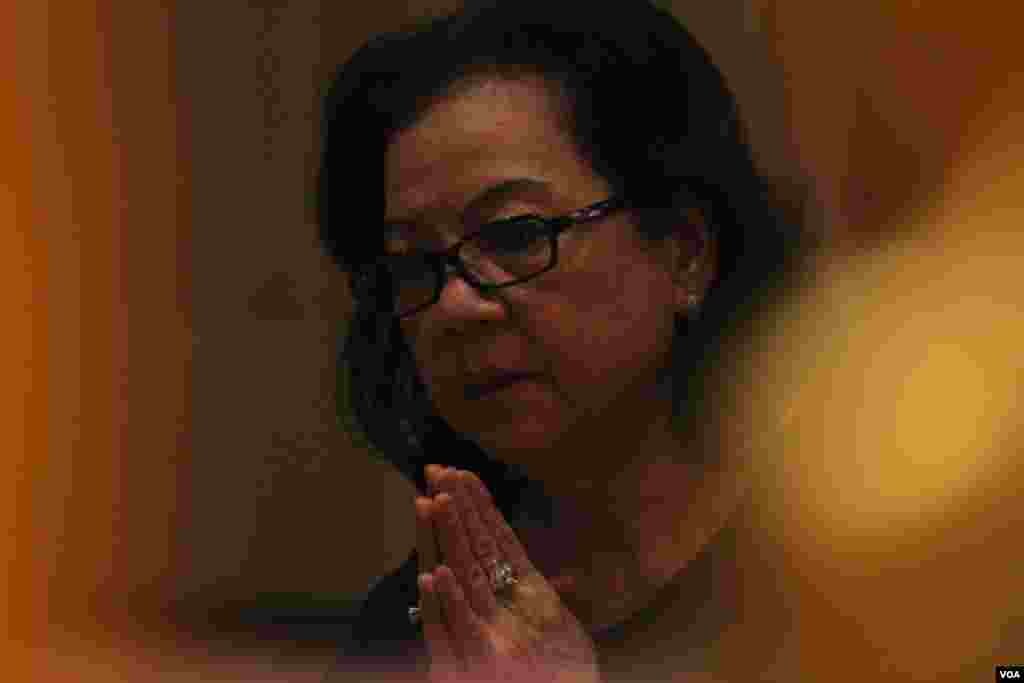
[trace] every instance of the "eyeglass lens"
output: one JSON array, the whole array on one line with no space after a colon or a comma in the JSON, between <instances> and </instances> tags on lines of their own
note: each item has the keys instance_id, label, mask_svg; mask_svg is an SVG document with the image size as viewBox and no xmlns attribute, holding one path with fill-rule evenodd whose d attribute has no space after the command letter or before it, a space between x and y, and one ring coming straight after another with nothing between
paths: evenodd
<instances>
[{"instance_id":1,"label":"eyeglass lens","mask_svg":"<svg viewBox=\"0 0 1024 683\"><path fill-rule=\"evenodd\" d=\"M469 272L483 284L504 285L530 278L550 267L553 254L549 229L544 221L528 218L493 225L464 243L459 250L459 258ZM404 255L388 258L386 272L390 280L396 315L404 315L433 301L443 285L438 279L438 271L432 259L425 255Z\"/></svg>"}]
</instances>

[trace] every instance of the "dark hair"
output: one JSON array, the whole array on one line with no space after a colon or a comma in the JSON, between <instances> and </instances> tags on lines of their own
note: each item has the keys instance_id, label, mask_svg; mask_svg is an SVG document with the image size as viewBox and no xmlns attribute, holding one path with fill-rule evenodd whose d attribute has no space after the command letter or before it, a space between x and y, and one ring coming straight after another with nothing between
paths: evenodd
<instances>
[{"instance_id":1,"label":"dark hair","mask_svg":"<svg viewBox=\"0 0 1024 683\"><path fill-rule=\"evenodd\" d=\"M703 210L718 239L718 277L706 297L699 320L678 319L673 354L673 386L679 415L698 385L702 367L708 367L732 324L749 317L751 307L783 280L798 232L781 218L771 192L756 171L732 94L706 52L672 15L644 1L509 0L475 4L415 30L376 37L356 52L337 74L326 97L323 154L318 187L318 212L323 243L334 261L348 273L357 300L339 363L340 411L353 417L372 445L422 488L422 465L433 461L473 469L484 479L507 514L529 506L526 495L532 488L521 474L492 460L432 413L396 321L373 312L374 279L356 277L383 250L383 231L373 229L384 217L384 150L392 134L406 127L463 78L483 74L539 74L565 98L569 130L580 153L636 211L638 230L649 239L660 239L676 226L682 212L697 205Z\"/></svg>"}]
</instances>

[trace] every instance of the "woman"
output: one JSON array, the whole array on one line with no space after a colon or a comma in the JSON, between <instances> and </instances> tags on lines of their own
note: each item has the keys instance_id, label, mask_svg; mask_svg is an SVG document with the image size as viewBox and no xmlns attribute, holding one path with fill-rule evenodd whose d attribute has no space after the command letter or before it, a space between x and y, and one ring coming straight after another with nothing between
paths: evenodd
<instances>
[{"instance_id":1,"label":"woman","mask_svg":"<svg viewBox=\"0 0 1024 683\"><path fill-rule=\"evenodd\" d=\"M336 672L426 675L437 681L544 680L612 681L620 671L635 677L637 657L659 665L650 676L714 669L714 645L723 629L741 617L730 576L731 521L741 501L743 458L701 425L723 407L700 395L726 339L781 283L793 245L753 166L731 95L705 52L671 15L644 2L541 2L519 0L474 5L413 32L379 37L360 49L341 70L328 96L319 206L324 244L350 278L357 305L342 358L352 410L368 440L416 484L417 553L369 594Z\"/></svg>"}]
</instances>

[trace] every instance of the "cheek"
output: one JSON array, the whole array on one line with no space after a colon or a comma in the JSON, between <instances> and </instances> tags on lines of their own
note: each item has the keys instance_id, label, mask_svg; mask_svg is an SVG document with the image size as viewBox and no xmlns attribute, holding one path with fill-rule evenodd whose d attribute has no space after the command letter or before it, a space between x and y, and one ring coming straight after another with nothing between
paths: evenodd
<instances>
[{"instance_id":1,"label":"cheek","mask_svg":"<svg viewBox=\"0 0 1024 683\"><path fill-rule=\"evenodd\" d=\"M530 348L530 357L547 375L543 383L522 387L512 394L485 402L466 400L458 383L451 380L459 373L457 350L446 344L433 344L429 335L411 325L402 328L436 412L457 430L487 442L490 437L540 446L577 419L599 411L618 399L632 400L640 397L644 386L653 381L669 347L673 330L670 291L655 270L634 261L634 267L578 271L540 281L523 301L510 304L520 314L515 324Z\"/></svg>"},{"instance_id":2,"label":"cheek","mask_svg":"<svg viewBox=\"0 0 1024 683\"><path fill-rule=\"evenodd\" d=\"M557 331L560 378L568 389L593 393L622 391L629 383L648 380L667 352L674 329L671 294L662 278L648 269L637 268L620 271L617 277L611 278L601 274L577 278L572 288L578 295L566 299L561 311L552 311L552 324Z\"/></svg>"},{"instance_id":3,"label":"cheek","mask_svg":"<svg viewBox=\"0 0 1024 683\"><path fill-rule=\"evenodd\" d=\"M452 378L457 376L457 363L455 354L451 352L444 352L425 340L412 346L413 355L420 379L426 388L429 396L434 397L440 395L446 389L450 391L453 382Z\"/></svg>"},{"instance_id":4,"label":"cheek","mask_svg":"<svg viewBox=\"0 0 1024 683\"><path fill-rule=\"evenodd\" d=\"M407 346L410 350L417 373L429 396L437 394L437 387L444 384L443 379L455 375L454 355L439 350L438 345L432 343L429 336L421 328L418 323L410 321L402 323L402 332Z\"/></svg>"}]
</instances>

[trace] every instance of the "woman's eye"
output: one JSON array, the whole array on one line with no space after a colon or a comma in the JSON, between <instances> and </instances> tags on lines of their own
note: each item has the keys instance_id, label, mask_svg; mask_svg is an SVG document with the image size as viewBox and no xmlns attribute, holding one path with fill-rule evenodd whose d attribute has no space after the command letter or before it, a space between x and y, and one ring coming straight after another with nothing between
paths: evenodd
<instances>
[{"instance_id":1,"label":"woman's eye","mask_svg":"<svg viewBox=\"0 0 1024 683\"><path fill-rule=\"evenodd\" d=\"M529 249L546 238L546 227L543 221L531 217L495 223L486 227L478 237L482 246L489 250L512 251Z\"/></svg>"}]
</instances>

